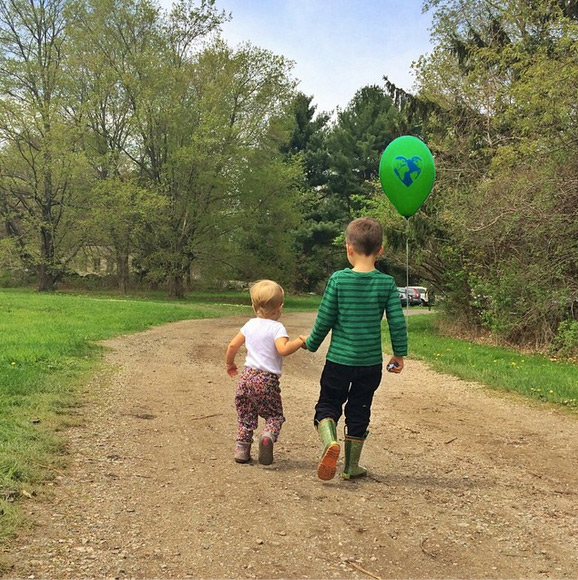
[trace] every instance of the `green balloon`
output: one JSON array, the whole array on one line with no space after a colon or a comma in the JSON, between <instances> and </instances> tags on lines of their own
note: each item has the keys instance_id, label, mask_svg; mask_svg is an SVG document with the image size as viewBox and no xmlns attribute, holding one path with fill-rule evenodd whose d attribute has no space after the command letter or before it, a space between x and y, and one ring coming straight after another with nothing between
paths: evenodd
<instances>
[{"instance_id":1,"label":"green balloon","mask_svg":"<svg viewBox=\"0 0 578 580\"><path fill-rule=\"evenodd\" d=\"M435 178L435 165L433 157L429 149L424 142L414 136L401 136L392 141L386 148L381 157L379 168L380 182L387 197L401 215L408 218L418 211L431 192Z\"/></svg>"}]
</instances>

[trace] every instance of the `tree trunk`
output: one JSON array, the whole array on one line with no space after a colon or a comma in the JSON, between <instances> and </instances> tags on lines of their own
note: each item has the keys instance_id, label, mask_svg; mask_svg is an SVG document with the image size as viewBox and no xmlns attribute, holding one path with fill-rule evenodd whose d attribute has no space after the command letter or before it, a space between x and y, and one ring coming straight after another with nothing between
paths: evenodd
<instances>
[{"instance_id":1,"label":"tree trunk","mask_svg":"<svg viewBox=\"0 0 578 580\"><path fill-rule=\"evenodd\" d=\"M117 264L117 273L119 290L124 294L126 294L128 290L129 280L129 258L127 254L119 255L117 254L116 262Z\"/></svg>"},{"instance_id":2,"label":"tree trunk","mask_svg":"<svg viewBox=\"0 0 578 580\"><path fill-rule=\"evenodd\" d=\"M56 277L54 273L54 245L52 233L51 231L45 228L41 228L41 252L39 270L38 290L42 292L49 291L54 291L55 287Z\"/></svg>"},{"instance_id":3,"label":"tree trunk","mask_svg":"<svg viewBox=\"0 0 578 580\"><path fill-rule=\"evenodd\" d=\"M39 274L38 291L43 292L50 292L55 290L55 281L54 276L50 272L50 268L44 263L39 266Z\"/></svg>"},{"instance_id":4,"label":"tree trunk","mask_svg":"<svg viewBox=\"0 0 578 580\"><path fill-rule=\"evenodd\" d=\"M184 299L184 283L182 274L170 274L168 281L168 297L175 299Z\"/></svg>"}]
</instances>

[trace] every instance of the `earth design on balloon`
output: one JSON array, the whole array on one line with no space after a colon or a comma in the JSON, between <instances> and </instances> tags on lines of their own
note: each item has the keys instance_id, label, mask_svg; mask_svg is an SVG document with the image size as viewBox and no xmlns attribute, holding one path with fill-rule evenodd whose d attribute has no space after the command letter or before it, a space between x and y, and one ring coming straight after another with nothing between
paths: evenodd
<instances>
[{"instance_id":1,"label":"earth design on balloon","mask_svg":"<svg viewBox=\"0 0 578 580\"><path fill-rule=\"evenodd\" d=\"M409 159L403 156L397 156L394 160L393 168L396 175L405 186L409 187L418 179L421 174L422 168L422 159L418 156L414 156Z\"/></svg>"}]
</instances>

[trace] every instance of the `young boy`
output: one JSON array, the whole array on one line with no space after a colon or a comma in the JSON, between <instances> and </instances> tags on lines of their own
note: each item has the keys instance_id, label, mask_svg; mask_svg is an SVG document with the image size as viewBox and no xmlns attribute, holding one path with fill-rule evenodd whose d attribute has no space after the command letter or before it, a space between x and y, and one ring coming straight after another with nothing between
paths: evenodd
<instances>
[{"instance_id":1,"label":"young boy","mask_svg":"<svg viewBox=\"0 0 578 580\"><path fill-rule=\"evenodd\" d=\"M329 279L311 334L304 338L304 348L315 353L331 329L331 340L320 382L321 390L315 409L314 422L323 445L323 455L317 471L318 477L324 481L334 478L340 447L337 440L336 426L345 404L345 464L342 477L348 479L366 476L367 470L358 464L362 448L368 433L372 400L382 378L382 364L381 323L385 310L390 332L393 355L388 364L388 372L400 373L404 365L403 357L407 354L407 329L396 284L393 278L375 269L375 261L382 252L383 233L380 223L372 218L360 218L351 222L345 232L347 257L352 267L335 272Z\"/></svg>"},{"instance_id":2,"label":"young boy","mask_svg":"<svg viewBox=\"0 0 578 580\"><path fill-rule=\"evenodd\" d=\"M235 357L241 346L245 343L247 354L244 368L241 372L235 396L235 405L238 416L238 428L234 458L237 463L248 463L251 459L250 452L254 431L257 427L259 415L265 419L265 426L259 442L259 464L270 465L273 461L273 444L277 440L282 425L285 420L279 383L282 370L283 358L299 350L303 344L303 339L299 338L289 340L287 331L279 319L283 310L284 293L283 288L276 282L269 280L262 280L255 283L250 290L252 304L256 317L249 320L231 341L227 349L225 362L227 374L232 377L238 374Z\"/></svg>"}]
</instances>

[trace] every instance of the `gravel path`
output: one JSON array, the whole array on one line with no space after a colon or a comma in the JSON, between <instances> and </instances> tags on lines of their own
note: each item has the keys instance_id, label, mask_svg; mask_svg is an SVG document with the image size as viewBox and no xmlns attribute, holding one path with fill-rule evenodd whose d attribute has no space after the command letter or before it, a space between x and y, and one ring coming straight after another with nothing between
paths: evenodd
<instances>
[{"instance_id":1,"label":"gravel path","mask_svg":"<svg viewBox=\"0 0 578 580\"><path fill-rule=\"evenodd\" d=\"M324 354L301 351L286 359L282 383L286 420L272 466L236 465L232 459L235 416L233 401L235 382L224 372L224 349L245 318L183 321L107 342L106 367L87 388L79 425L67 433L71 467L46 488L46 495L29 499L25 508L34 526L3 550L10 567L3 577L28 579L311 578L321 579L416 578L578 578L578 420L559 411L496 394L478 386L433 372L420 362L408 360L402 375L386 375L375 399L370 436L364 449L363 462L371 472L366 480L320 482L315 473L320 446L311 421ZM311 328L315 314L287 314L282 318L292 337Z\"/></svg>"}]
</instances>

